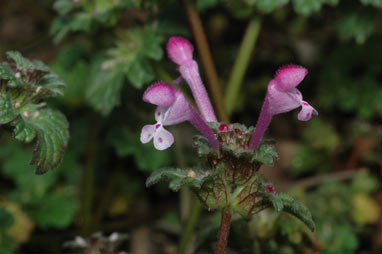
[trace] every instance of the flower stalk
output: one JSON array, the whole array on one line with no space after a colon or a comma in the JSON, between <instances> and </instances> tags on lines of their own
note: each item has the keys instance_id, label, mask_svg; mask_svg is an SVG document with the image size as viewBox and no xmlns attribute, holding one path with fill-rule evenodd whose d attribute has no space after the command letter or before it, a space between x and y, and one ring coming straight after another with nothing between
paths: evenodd
<instances>
[{"instance_id":1,"label":"flower stalk","mask_svg":"<svg viewBox=\"0 0 382 254\"><path fill-rule=\"evenodd\" d=\"M208 81L207 83L214 103L217 114L219 120L223 122L229 122L229 118L225 110L223 95L218 77L215 66L212 59L211 53L198 11L197 10L194 1L190 0L183 0L184 5L187 13L188 18L195 40L199 53L205 72L206 77Z\"/></svg>"},{"instance_id":2,"label":"flower stalk","mask_svg":"<svg viewBox=\"0 0 382 254\"><path fill-rule=\"evenodd\" d=\"M229 232L230 230L230 226L232 214L230 210L226 209L222 211L222 214L220 226L218 236L216 247L215 254L225 254Z\"/></svg>"}]
</instances>

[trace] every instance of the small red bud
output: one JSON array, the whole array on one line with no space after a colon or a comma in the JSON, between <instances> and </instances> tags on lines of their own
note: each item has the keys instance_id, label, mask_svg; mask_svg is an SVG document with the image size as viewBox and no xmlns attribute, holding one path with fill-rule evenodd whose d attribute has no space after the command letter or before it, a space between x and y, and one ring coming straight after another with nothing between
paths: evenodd
<instances>
[{"instance_id":1,"label":"small red bud","mask_svg":"<svg viewBox=\"0 0 382 254\"><path fill-rule=\"evenodd\" d=\"M274 187L271 185L266 185L266 187L268 191L270 194L274 194L275 192Z\"/></svg>"},{"instance_id":2,"label":"small red bud","mask_svg":"<svg viewBox=\"0 0 382 254\"><path fill-rule=\"evenodd\" d=\"M225 123L221 123L223 124L220 124L219 129L220 132L226 132L230 130L229 127L229 125Z\"/></svg>"}]
</instances>

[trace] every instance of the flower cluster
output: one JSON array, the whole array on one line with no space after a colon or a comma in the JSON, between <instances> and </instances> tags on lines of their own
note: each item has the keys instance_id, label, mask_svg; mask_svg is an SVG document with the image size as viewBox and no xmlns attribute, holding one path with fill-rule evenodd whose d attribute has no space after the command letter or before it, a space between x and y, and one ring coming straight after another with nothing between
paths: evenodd
<instances>
[{"instance_id":1,"label":"flower cluster","mask_svg":"<svg viewBox=\"0 0 382 254\"><path fill-rule=\"evenodd\" d=\"M174 138L172 134L164 128L164 126L175 125L183 122L188 121L198 129L207 139L213 149L219 149L219 144L218 135L211 129L208 123L217 122L215 114L206 90L200 76L197 63L193 58L193 46L189 41L181 37L173 37L168 41L167 48L167 52L169 57L177 66L183 80L188 84L191 89L192 93L201 115L196 110L186 99L181 91L175 89L170 85L164 82L159 82L155 83L146 90L143 96L144 101L158 106L155 112L155 117L156 123L151 125L145 125L142 129L140 141L147 144L152 138L154 141L154 147L159 150L164 150L171 146L174 142ZM293 65L289 65L283 67L278 70L273 80L269 82L267 92L257 124L250 140L246 146L247 149L256 150L271 120L272 116L278 114L290 111L301 106L302 108L297 118L302 121L307 121L313 116L319 113L304 100L300 91L296 88L307 75L307 71L304 67ZM224 132L228 130L229 126L227 124L223 124L219 127L219 131Z\"/></svg>"},{"instance_id":2,"label":"flower cluster","mask_svg":"<svg viewBox=\"0 0 382 254\"><path fill-rule=\"evenodd\" d=\"M167 52L169 57L177 66L182 78L175 79L177 84L184 80L190 87L200 113L187 101L182 92L163 82L158 82L149 87L143 95L143 100L157 106L155 113L156 124L144 126L141 133L141 143L147 143L153 138L155 149L162 150L173 145L174 139L171 133L164 129L165 126L178 124L187 120L203 134L194 137L194 143L199 155L205 162L189 170L174 168L166 168L155 170L146 181L146 186L150 186L160 181L168 181L171 189L176 191L183 187L190 187L207 210L220 210L231 213L236 212L245 218L272 206L277 212L284 211L296 216L306 224L313 231L315 226L308 209L286 194L276 192L275 187L258 172L262 164L271 165L278 156L271 141L261 141L264 133L271 120L272 116L295 109L301 105L302 109L297 118L303 121L309 120L317 111L302 99L301 92L296 88L306 75L308 71L302 67L293 65L282 67L276 74L273 80L269 82L267 92L256 127L247 127L238 123L230 124L217 122L215 114L207 93L200 76L197 63L192 59L193 47L186 39L179 37L173 37L168 41Z\"/></svg>"}]
</instances>

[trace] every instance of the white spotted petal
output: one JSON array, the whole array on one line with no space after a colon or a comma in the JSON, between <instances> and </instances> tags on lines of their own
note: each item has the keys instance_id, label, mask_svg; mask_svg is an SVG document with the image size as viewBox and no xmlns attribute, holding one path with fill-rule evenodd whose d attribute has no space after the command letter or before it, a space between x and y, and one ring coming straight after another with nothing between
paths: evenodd
<instances>
[{"instance_id":1,"label":"white spotted petal","mask_svg":"<svg viewBox=\"0 0 382 254\"><path fill-rule=\"evenodd\" d=\"M166 130L161 126L156 131L154 137L154 147L158 150L164 150L168 148L172 145L174 141L174 137L173 136L170 132Z\"/></svg>"},{"instance_id":2,"label":"white spotted petal","mask_svg":"<svg viewBox=\"0 0 382 254\"><path fill-rule=\"evenodd\" d=\"M307 121L311 119L312 115L318 115L318 112L308 103L304 101L303 100L301 104L302 108L297 117L299 121Z\"/></svg>"},{"instance_id":3,"label":"white spotted petal","mask_svg":"<svg viewBox=\"0 0 382 254\"><path fill-rule=\"evenodd\" d=\"M144 144L148 143L153 137L155 133L155 125L145 125L142 129L140 137L140 141Z\"/></svg>"}]
</instances>

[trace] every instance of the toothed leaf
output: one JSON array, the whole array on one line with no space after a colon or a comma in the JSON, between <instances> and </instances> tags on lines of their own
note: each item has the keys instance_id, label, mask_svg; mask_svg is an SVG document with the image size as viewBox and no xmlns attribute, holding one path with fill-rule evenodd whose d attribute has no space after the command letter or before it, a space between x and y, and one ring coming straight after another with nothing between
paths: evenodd
<instances>
[{"instance_id":1,"label":"toothed leaf","mask_svg":"<svg viewBox=\"0 0 382 254\"><path fill-rule=\"evenodd\" d=\"M13 87L22 86L22 84L12 73L10 69L5 66L5 64L0 64L0 82L2 79L7 81L6 83L8 87Z\"/></svg>"},{"instance_id":2,"label":"toothed leaf","mask_svg":"<svg viewBox=\"0 0 382 254\"><path fill-rule=\"evenodd\" d=\"M205 181L211 179L208 171L196 170L191 169L189 170L185 170L177 168L164 168L154 172L150 176L146 181L146 186L148 187L153 185L161 181L165 181L169 182L169 186L171 190L177 191L181 188L187 186L198 188L200 188Z\"/></svg>"},{"instance_id":3,"label":"toothed leaf","mask_svg":"<svg viewBox=\"0 0 382 254\"><path fill-rule=\"evenodd\" d=\"M0 97L0 124L4 124L8 123L17 117L17 114L14 109L10 96L7 94L1 94Z\"/></svg>"},{"instance_id":4,"label":"toothed leaf","mask_svg":"<svg viewBox=\"0 0 382 254\"><path fill-rule=\"evenodd\" d=\"M103 69L100 61L98 61L94 64L92 72L93 73L92 78L89 83L88 89L86 90L85 97L89 104L93 107L103 115L108 115L116 105L117 107L120 103L120 93L122 88L123 82L123 75L120 68L108 69Z\"/></svg>"},{"instance_id":5,"label":"toothed leaf","mask_svg":"<svg viewBox=\"0 0 382 254\"><path fill-rule=\"evenodd\" d=\"M306 224L311 231L315 231L315 225L312 219L311 213L307 207L296 201L290 196L286 194L282 193L277 195L277 199L281 200L283 207L282 211L287 212L295 216L299 219Z\"/></svg>"},{"instance_id":6,"label":"toothed leaf","mask_svg":"<svg viewBox=\"0 0 382 254\"><path fill-rule=\"evenodd\" d=\"M51 169L57 168L61 161L63 156L63 153L67 146L69 138L68 123L64 115L58 111L47 108L39 110L31 105L29 109L23 112L12 124L15 127L14 132L15 138L24 142L29 142L36 138L36 143L30 163L32 165L36 165L36 174L42 174Z\"/></svg>"}]
</instances>

